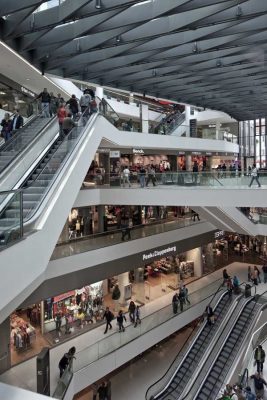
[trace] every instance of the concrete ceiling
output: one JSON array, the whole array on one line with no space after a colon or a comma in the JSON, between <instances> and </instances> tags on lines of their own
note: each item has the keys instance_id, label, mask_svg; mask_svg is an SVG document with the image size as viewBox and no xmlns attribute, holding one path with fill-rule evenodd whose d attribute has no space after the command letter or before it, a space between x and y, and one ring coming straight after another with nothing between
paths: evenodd
<instances>
[{"instance_id":1,"label":"concrete ceiling","mask_svg":"<svg viewBox=\"0 0 267 400\"><path fill-rule=\"evenodd\" d=\"M70 78L85 80L99 84L152 95L224 111L239 120L252 119L266 116L267 98L267 70L265 64L267 45L267 0L74 0L66 0L58 6L35 13L43 0L1 0L0 14L2 39L32 63L44 72Z\"/></svg>"}]
</instances>

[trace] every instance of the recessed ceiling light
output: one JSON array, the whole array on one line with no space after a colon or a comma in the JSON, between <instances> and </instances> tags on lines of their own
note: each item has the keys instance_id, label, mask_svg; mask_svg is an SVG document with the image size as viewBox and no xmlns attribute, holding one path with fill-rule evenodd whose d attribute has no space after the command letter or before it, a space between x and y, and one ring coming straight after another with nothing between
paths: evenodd
<instances>
[{"instance_id":1,"label":"recessed ceiling light","mask_svg":"<svg viewBox=\"0 0 267 400\"><path fill-rule=\"evenodd\" d=\"M29 78L25 79L28 81L31 79Z\"/></svg>"},{"instance_id":2,"label":"recessed ceiling light","mask_svg":"<svg viewBox=\"0 0 267 400\"><path fill-rule=\"evenodd\" d=\"M0 91L0 95L6 95L6 93L2 91Z\"/></svg>"},{"instance_id":3,"label":"recessed ceiling light","mask_svg":"<svg viewBox=\"0 0 267 400\"><path fill-rule=\"evenodd\" d=\"M22 104L26 102L22 100L17 100L19 101L17 102Z\"/></svg>"}]
</instances>

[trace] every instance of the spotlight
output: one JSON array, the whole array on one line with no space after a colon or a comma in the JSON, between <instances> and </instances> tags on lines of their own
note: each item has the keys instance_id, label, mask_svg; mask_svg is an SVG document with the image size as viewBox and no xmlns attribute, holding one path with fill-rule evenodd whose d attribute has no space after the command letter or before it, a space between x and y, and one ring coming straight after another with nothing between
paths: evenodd
<instances>
[{"instance_id":1,"label":"spotlight","mask_svg":"<svg viewBox=\"0 0 267 400\"><path fill-rule=\"evenodd\" d=\"M102 7L101 0L96 0L95 8L97 9L101 9Z\"/></svg>"},{"instance_id":2,"label":"spotlight","mask_svg":"<svg viewBox=\"0 0 267 400\"><path fill-rule=\"evenodd\" d=\"M121 37L119 34L116 38L116 43L120 43L121 41Z\"/></svg>"}]
</instances>

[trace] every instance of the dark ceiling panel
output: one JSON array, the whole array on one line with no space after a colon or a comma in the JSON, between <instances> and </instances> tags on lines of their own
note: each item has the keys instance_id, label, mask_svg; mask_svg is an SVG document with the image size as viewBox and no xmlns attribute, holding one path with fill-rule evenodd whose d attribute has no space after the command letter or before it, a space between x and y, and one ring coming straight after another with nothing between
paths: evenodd
<instances>
[{"instance_id":1,"label":"dark ceiling panel","mask_svg":"<svg viewBox=\"0 0 267 400\"><path fill-rule=\"evenodd\" d=\"M1 23L2 39L28 59L37 67L49 73L55 73L63 76L102 84L135 91L145 90L148 94L161 96L221 110L238 119L248 119L261 116L266 118L267 94L266 44L267 34L267 1L259 0L101 0L66 0L58 6L39 12L34 12L43 1L31 0L1 0L1 12L3 17Z\"/></svg>"}]
</instances>

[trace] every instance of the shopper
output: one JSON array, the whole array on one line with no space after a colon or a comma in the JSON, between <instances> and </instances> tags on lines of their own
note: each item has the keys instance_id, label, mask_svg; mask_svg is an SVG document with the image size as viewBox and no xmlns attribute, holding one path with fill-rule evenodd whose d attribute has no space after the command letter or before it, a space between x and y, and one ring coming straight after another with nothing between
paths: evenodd
<instances>
[{"instance_id":1,"label":"shopper","mask_svg":"<svg viewBox=\"0 0 267 400\"><path fill-rule=\"evenodd\" d=\"M196 217L199 222L200 220L200 219L199 215L196 211L192 210L192 218L195 223Z\"/></svg>"},{"instance_id":2,"label":"shopper","mask_svg":"<svg viewBox=\"0 0 267 400\"><path fill-rule=\"evenodd\" d=\"M56 331L56 332L60 334L61 330L62 321L62 317L60 313L58 312L55 317Z\"/></svg>"},{"instance_id":3,"label":"shopper","mask_svg":"<svg viewBox=\"0 0 267 400\"><path fill-rule=\"evenodd\" d=\"M193 184L197 184L198 180L198 174L199 170L197 161L194 161L193 168Z\"/></svg>"},{"instance_id":4,"label":"shopper","mask_svg":"<svg viewBox=\"0 0 267 400\"><path fill-rule=\"evenodd\" d=\"M66 117L63 120L62 125L62 129L64 136L67 136L73 128L77 126L77 123L71 118L72 114L70 113L68 113Z\"/></svg>"},{"instance_id":5,"label":"shopper","mask_svg":"<svg viewBox=\"0 0 267 400\"><path fill-rule=\"evenodd\" d=\"M50 94L50 102L49 107L50 117L53 117L51 116L56 115L57 111L57 100L52 91Z\"/></svg>"},{"instance_id":6,"label":"shopper","mask_svg":"<svg viewBox=\"0 0 267 400\"><path fill-rule=\"evenodd\" d=\"M152 166L148 166L147 174L148 174L146 185L147 188L150 181L151 180L153 184L153 186L156 186L156 175L155 170Z\"/></svg>"},{"instance_id":7,"label":"shopper","mask_svg":"<svg viewBox=\"0 0 267 400\"><path fill-rule=\"evenodd\" d=\"M135 323L135 314L136 306L134 302L135 301L131 301L128 308L129 316L131 322L134 323Z\"/></svg>"},{"instance_id":8,"label":"shopper","mask_svg":"<svg viewBox=\"0 0 267 400\"><path fill-rule=\"evenodd\" d=\"M98 389L99 400L107 400L107 387L105 383L106 382L102 382L102 383Z\"/></svg>"},{"instance_id":9,"label":"shopper","mask_svg":"<svg viewBox=\"0 0 267 400\"><path fill-rule=\"evenodd\" d=\"M121 227L122 235L121 240L124 241L127 235L127 239L130 240L131 238L131 229L132 221L129 217L128 212L127 214L124 210L121 214Z\"/></svg>"},{"instance_id":10,"label":"shopper","mask_svg":"<svg viewBox=\"0 0 267 400\"><path fill-rule=\"evenodd\" d=\"M245 392L246 396L246 400L256 400L256 395L253 393L252 392L250 387L246 387Z\"/></svg>"},{"instance_id":11,"label":"shopper","mask_svg":"<svg viewBox=\"0 0 267 400\"><path fill-rule=\"evenodd\" d=\"M139 179L141 188L144 188L145 187L145 183L146 171L144 167L145 166L141 166L140 170L139 171Z\"/></svg>"},{"instance_id":12,"label":"shopper","mask_svg":"<svg viewBox=\"0 0 267 400\"><path fill-rule=\"evenodd\" d=\"M240 288L239 286L240 284L239 280L236 275L233 278L233 289L235 294L239 294L240 292Z\"/></svg>"},{"instance_id":13,"label":"shopper","mask_svg":"<svg viewBox=\"0 0 267 400\"><path fill-rule=\"evenodd\" d=\"M262 373L263 371L263 365L265 361L265 352L260 344L256 349L254 353L254 359L256 363L257 367L257 371L258 373Z\"/></svg>"},{"instance_id":14,"label":"shopper","mask_svg":"<svg viewBox=\"0 0 267 400\"><path fill-rule=\"evenodd\" d=\"M262 399L264 396L264 386L267 386L267 385L266 381L262 378L258 372L257 372L251 376L250 375L250 379L253 379L254 383L254 385L256 396L260 396Z\"/></svg>"},{"instance_id":15,"label":"shopper","mask_svg":"<svg viewBox=\"0 0 267 400\"><path fill-rule=\"evenodd\" d=\"M209 304L206 308L205 313L206 311L207 321L208 325L210 325L214 324L214 313L212 308Z\"/></svg>"},{"instance_id":16,"label":"shopper","mask_svg":"<svg viewBox=\"0 0 267 400\"><path fill-rule=\"evenodd\" d=\"M255 163L254 162L251 174L251 181L249 185L249 187L251 187L255 179L256 183L257 181L258 187L261 187L261 185L259 181L258 174L258 170Z\"/></svg>"},{"instance_id":17,"label":"shopper","mask_svg":"<svg viewBox=\"0 0 267 400\"><path fill-rule=\"evenodd\" d=\"M178 311L179 297L178 293L175 293L172 299L172 303L173 313L176 314L177 314Z\"/></svg>"},{"instance_id":18,"label":"shopper","mask_svg":"<svg viewBox=\"0 0 267 400\"><path fill-rule=\"evenodd\" d=\"M261 283L260 272L260 271L256 265L254 265L254 279L257 279L257 283Z\"/></svg>"},{"instance_id":19,"label":"shopper","mask_svg":"<svg viewBox=\"0 0 267 400\"><path fill-rule=\"evenodd\" d=\"M117 317L117 321L119 328L119 332L125 332L125 328L123 324L124 320L126 323L126 319L125 315L124 315L122 310L120 310Z\"/></svg>"},{"instance_id":20,"label":"shopper","mask_svg":"<svg viewBox=\"0 0 267 400\"><path fill-rule=\"evenodd\" d=\"M106 321L106 327L104 333L105 334L106 334L108 330L109 329L107 328L112 329L111 321L112 321L114 317L113 313L109 310L109 307L106 307L105 314L104 312L103 319L107 320Z\"/></svg>"},{"instance_id":21,"label":"shopper","mask_svg":"<svg viewBox=\"0 0 267 400\"><path fill-rule=\"evenodd\" d=\"M89 89L85 89L84 92L85 93L81 96L80 103L81 111L82 113L85 117L89 115L90 111L90 104L92 100L92 98L90 94Z\"/></svg>"},{"instance_id":22,"label":"shopper","mask_svg":"<svg viewBox=\"0 0 267 400\"><path fill-rule=\"evenodd\" d=\"M223 272L223 284L222 284L224 287L225 283L227 283L230 277L227 271L227 269L224 269Z\"/></svg>"},{"instance_id":23,"label":"shopper","mask_svg":"<svg viewBox=\"0 0 267 400\"><path fill-rule=\"evenodd\" d=\"M125 187L125 183L126 183L130 186L128 187L131 187L130 178L130 169L129 171L128 167L126 167L123 169L122 176L123 187Z\"/></svg>"},{"instance_id":24,"label":"shopper","mask_svg":"<svg viewBox=\"0 0 267 400\"><path fill-rule=\"evenodd\" d=\"M134 327L137 327L137 324L141 324L141 313L140 306L137 305L135 311L135 323Z\"/></svg>"},{"instance_id":25,"label":"shopper","mask_svg":"<svg viewBox=\"0 0 267 400\"><path fill-rule=\"evenodd\" d=\"M183 289L184 293L185 303L190 304L191 304L189 299L188 297L189 293L188 295L188 289L186 285L184 285Z\"/></svg>"},{"instance_id":26,"label":"shopper","mask_svg":"<svg viewBox=\"0 0 267 400\"><path fill-rule=\"evenodd\" d=\"M70 110L72 114L74 120L76 120L79 110L79 105L75 95L73 94L69 100L68 100L66 104L69 105Z\"/></svg>"},{"instance_id":27,"label":"shopper","mask_svg":"<svg viewBox=\"0 0 267 400\"><path fill-rule=\"evenodd\" d=\"M12 122L10 118L9 113L5 113L4 118L1 123L2 128L1 131L1 136L5 141L6 142L11 138L12 124Z\"/></svg>"},{"instance_id":28,"label":"shopper","mask_svg":"<svg viewBox=\"0 0 267 400\"><path fill-rule=\"evenodd\" d=\"M231 277L229 277L226 283L227 287L228 294L229 298L231 298L233 291L233 285Z\"/></svg>"},{"instance_id":29,"label":"shopper","mask_svg":"<svg viewBox=\"0 0 267 400\"><path fill-rule=\"evenodd\" d=\"M60 135L63 136L63 122L66 117L67 117L67 113L65 107L63 103L61 103L57 111L58 122L59 126Z\"/></svg>"},{"instance_id":30,"label":"shopper","mask_svg":"<svg viewBox=\"0 0 267 400\"><path fill-rule=\"evenodd\" d=\"M185 300L184 299L184 295L183 290L182 288L179 292L179 295L178 295L180 307L181 312L183 312L183 308Z\"/></svg>"},{"instance_id":31,"label":"shopper","mask_svg":"<svg viewBox=\"0 0 267 400\"><path fill-rule=\"evenodd\" d=\"M60 376L61 378L63 374L67 367L71 368L72 367L73 359L77 359L75 357L76 349L75 347L71 347L68 352L64 354L64 355L61 359L59 363Z\"/></svg>"},{"instance_id":32,"label":"shopper","mask_svg":"<svg viewBox=\"0 0 267 400\"><path fill-rule=\"evenodd\" d=\"M252 277L252 273L251 266L248 266L248 282L251 282L253 280Z\"/></svg>"},{"instance_id":33,"label":"shopper","mask_svg":"<svg viewBox=\"0 0 267 400\"><path fill-rule=\"evenodd\" d=\"M37 99L41 99L42 115L44 117L49 118L50 116L50 105L51 97L47 90L47 88L44 88L42 92L37 96Z\"/></svg>"},{"instance_id":34,"label":"shopper","mask_svg":"<svg viewBox=\"0 0 267 400\"><path fill-rule=\"evenodd\" d=\"M264 264L262 268L264 279L264 283L267 283L267 264Z\"/></svg>"},{"instance_id":35,"label":"shopper","mask_svg":"<svg viewBox=\"0 0 267 400\"><path fill-rule=\"evenodd\" d=\"M16 108L12 122L12 130L13 132L18 130L18 129L22 128L24 122L23 118L20 114L20 111L17 109Z\"/></svg>"}]
</instances>

